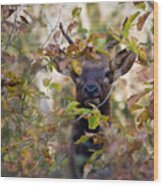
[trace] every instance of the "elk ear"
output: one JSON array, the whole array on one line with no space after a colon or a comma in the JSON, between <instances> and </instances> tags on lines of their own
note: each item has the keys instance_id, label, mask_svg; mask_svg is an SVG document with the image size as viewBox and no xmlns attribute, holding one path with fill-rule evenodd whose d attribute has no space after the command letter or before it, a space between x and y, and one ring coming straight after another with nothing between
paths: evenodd
<instances>
[{"instance_id":1,"label":"elk ear","mask_svg":"<svg viewBox=\"0 0 163 186\"><path fill-rule=\"evenodd\" d=\"M134 62L136 58L136 54L132 53L134 52L128 51L126 50L128 49L125 49L121 51L115 56L116 57L112 60L111 65L112 71L114 75L113 76L113 81L115 81L115 80L129 71L134 63Z\"/></svg>"}]
</instances>

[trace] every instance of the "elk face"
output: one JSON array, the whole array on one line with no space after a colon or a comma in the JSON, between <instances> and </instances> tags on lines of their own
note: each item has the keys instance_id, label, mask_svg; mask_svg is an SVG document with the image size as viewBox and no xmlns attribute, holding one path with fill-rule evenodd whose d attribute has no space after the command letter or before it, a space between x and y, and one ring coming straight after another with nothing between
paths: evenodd
<instances>
[{"instance_id":1,"label":"elk face","mask_svg":"<svg viewBox=\"0 0 163 186\"><path fill-rule=\"evenodd\" d=\"M89 106L90 103L97 105L106 97L108 92L109 92L111 81L111 74L109 70L109 67L108 62L100 62L88 61L84 61L83 64L83 68L82 73L81 75L76 77L75 79L77 94L77 100L84 106Z\"/></svg>"},{"instance_id":2,"label":"elk face","mask_svg":"<svg viewBox=\"0 0 163 186\"><path fill-rule=\"evenodd\" d=\"M80 102L81 106L89 107L90 103L95 105L97 106L106 98L109 93L111 89L112 83L120 76L128 72L129 70L132 66L134 62L136 55L131 52L126 51L128 50L124 50L120 52L116 55L116 56L112 61L108 61L102 57L100 61L98 61L86 60L82 62L82 72L80 76L79 76L73 72L72 74L72 78L74 81L76 85L77 96L77 100Z\"/></svg>"}]
</instances>

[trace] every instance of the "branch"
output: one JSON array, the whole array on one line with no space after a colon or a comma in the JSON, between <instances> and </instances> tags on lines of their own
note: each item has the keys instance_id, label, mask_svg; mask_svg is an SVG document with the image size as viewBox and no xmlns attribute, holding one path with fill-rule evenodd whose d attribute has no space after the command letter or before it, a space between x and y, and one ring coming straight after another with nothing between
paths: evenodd
<instances>
[{"instance_id":1,"label":"branch","mask_svg":"<svg viewBox=\"0 0 163 186\"><path fill-rule=\"evenodd\" d=\"M72 39L67 35L69 34L66 34L65 29L64 31L63 26L61 22L60 21L59 27L63 35L70 45L73 45L74 43Z\"/></svg>"},{"instance_id":2,"label":"branch","mask_svg":"<svg viewBox=\"0 0 163 186\"><path fill-rule=\"evenodd\" d=\"M12 39L13 41L16 36L16 33L15 35L17 28L15 25L16 25L16 20L17 22L18 15L21 11L23 7L24 6L20 6L19 10L18 7L17 7L15 12L13 13L15 14L14 17L14 22L13 23L14 25L9 35L5 46L4 51L6 51L9 46L10 44L11 46Z\"/></svg>"},{"instance_id":3,"label":"branch","mask_svg":"<svg viewBox=\"0 0 163 186\"><path fill-rule=\"evenodd\" d=\"M53 61L56 66L56 70L61 73L63 73L63 72L60 67L59 64L60 61L64 60L64 58L57 56L56 56Z\"/></svg>"},{"instance_id":4,"label":"branch","mask_svg":"<svg viewBox=\"0 0 163 186\"><path fill-rule=\"evenodd\" d=\"M41 48L44 48L47 43L56 29L57 29L59 21L60 21L62 13L62 9L61 9L59 14L58 19L56 23L53 28L51 28L51 30L48 36L45 41L41 44ZM48 19L47 20L49 23ZM51 23L50 26L51 27Z\"/></svg>"},{"instance_id":5,"label":"branch","mask_svg":"<svg viewBox=\"0 0 163 186\"><path fill-rule=\"evenodd\" d=\"M98 110L100 107L101 107L106 103L109 98L111 94L113 89L113 84L109 92L103 101L97 105Z\"/></svg>"}]
</instances>

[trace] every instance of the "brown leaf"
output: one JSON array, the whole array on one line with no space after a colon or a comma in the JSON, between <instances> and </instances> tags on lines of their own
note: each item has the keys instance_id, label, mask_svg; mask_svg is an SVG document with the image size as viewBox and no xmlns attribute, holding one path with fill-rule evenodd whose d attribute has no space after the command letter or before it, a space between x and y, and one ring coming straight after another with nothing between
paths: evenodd
<instances>
[{"instance_id":1,"label":"brown leaf","mask_svg":"<svg viewBox=\"0 0 163 186\"><path fill-rule=\"evenodd\" d=\"M25 17L24 16L20 16L20 17L23 22L23 23L28 24L29 24L29 23Z\"/></svg>"},{"instance_id":2,"label":"brown leaf","mask_svg":"<svg viewBox=\"0 0 163 186\"><path fill-rule=\"evenodd\" d=\"M91 166L93 165L88 163L84 165L84 171L83 169L84 173L83 177L86 178L87 178L88 174L89 174L93 167Z\"/></svg>"},{"instance_id":3,"label":"brown leaf","mask_svg":"<svg viewBox=\"0 0 163 186\"><path fill-rule=\"evenodd\" d=\"M149 11L145 13L141 16L139 18L137 23L137 27L138 31L141 31L145 22L150 14L152 12L150 11Z\"/></svg>"},{"instance_id":4,"label":"brown leaf","mask_svg":"<svg viewBox=\"0 0 163 186\"><path fill-rule=\"evenodd\" d=\"M150 119L154 119L154 93L152 93L150 97L150 102L147 109L148 110L148 114L150 118Z\"/></svg>"},{"instance_id":5,"label":"brown leaf","mask_svg":"<svg viewBox=\"0 0 163 186\"><path fill-rule=\"evenodd\" d=\"M16 6L10 6L2 5L2 17L6 18L5 19L9 17L15 12L16 8Z\"/></svg>"},{"instance_id":6,"label":"brown leaf","mask_svg":"<svg viewBox=\"0 0 163 186\"><path fill-rule=\"evenodd\" d=\"M67 70L70 71L69 68L70 64L69 66L70 62L67 58L66 60L64 60L60 61L58 65L59 67L57 68L59 68L61 72L63 72Z\"/></svg>"},{"instance_id":7,"label":"brown leaf","mask_svg":"<svg viewBox=\"0 0 163 186\"><path fill-rule=\"evenodd\" d=\"M140 114L138 117L138 119L139 123L143 123L145 120L146 122L149 117L148 111L146 110L145 110L141 113Z\"/></svg>"},{"instance_id":8,"label":"brown leaf","mask_svg":"<svg viewBox=\"0 0 163 186\"><path fill-rule=\"evenodd\" d=\"M59 45L50 44L47 46L47 50L48 49L52 51L54 50L58 51L59 49Z\"/></svg>"},{"instance_id":9,"label":"brown leaf","mask_svg":"<svg viewBox=\"0 0 163 186\"><path fill-rule=\"evenodd\" d=\"M153 81L154 77L154 67L152 63L150 66L146 67L141 67L143 68L139 71L137 73L138 80L142 82L148 82Z\"/></svg>"},{"instance_id":10,"label":"brown leaf","mask_svg":"<svg viewBox=\"0 0 163 186\"><path fill-rule=\"evenodd\" d=\"M128 97L127 103L128 109L131 109L135 103L137 103L140 98L142 97L143 93L139 93L141 94L136 94L132 95L129 99Z\"/></svg>"},{"instance_id":11,"label":"brown leaf","mask_svg":"<svg viewBox=\"0 0 163 186\"><path fill-rule=\"evenodd\" d=\"M10 172L14 172L18 171L18 167L16 163L14 162L15 163L9 162L3 162L2 167L2 169L3 167L5 171L5 169L8 170Z\"/></svg>"},{"instance_id":12,"label":"brown leaf","mask_svg":"<svg viewBox=\"0 0 163 186\"><path fill-rule=\"evenodd\" d=\"M71 33L73 29L77 27L78 26L78 22L75 20L74 20L71 22L70 23L67 28L67 32Z\"/></svg>"},{"instance_id":13,"label":"brown leaf","mask_svg":"<svg viewBox=\"0 0 163 186\"><path fill-rule=\"evenodd\" d=\"M44 52L43 50L44 55L52 56L56 56L59 52L59 45L49 44L44 50Z\"/></svg>"},{"instance_id":14,"label":"brown leaf","mask_svg":"<svg viewBox=\"0 0 163 186\"><path fill-rule=\"evenodd\" d=\"M37 19L36 18L26 10L25 9L23 10L25 14L29 16L33 22Z\"/></svg>"},{"instance_id":15,"label":"brown leaf","mask_svg":"<svg viewBox=\"0 0 163 186\"><path fill-rule=\"evenodd\" d=\"M15 9L9 9L8 12L8 17L12 15L15 11Z\"/></svg>"},{"instance_id":16,"label":"brown leaf","mask_svg":"<svg viewBox=\"0 0 163 186\"><path fill-rule=\"evenodd\" d=\"M145 66L147 65L147 57L146 52L143 48L139 48L139 52L138 59L137 63L142 65Z\"/></svg>"},{"instance_id":17,"label":"brown leaf","mask_svg":"<svg viewBox=\"0 0 163 186\"><path fill-rule=\"evenodd\" d=\"M54 41L57 42L60 36L61 32L60 31L56 31L53 36Z\"/></svg>"},{"instance_id":18,"label":"brown leaf","mask_svg":"<svg viewBox=\"0 0 163 186\"><path fill-rule=\"evenodd\" d=\"M129 147L129 153L131 154L136 151L140 149L142 145L142 141L138 140L136 140L131 144L133 145L129 145L128 149Z\"/></svg>"},{"instance_id":19,"label":"brown leaf","mask_svg":"<svg viewBox=\"0 0 163 186\"><path fill-rule=\"evenodd\" d=\"M8 64L12 64L17 60L15 55L10 55L10 54L6 52L2 52L2 63Z\"/></svg>"}]
</instances>

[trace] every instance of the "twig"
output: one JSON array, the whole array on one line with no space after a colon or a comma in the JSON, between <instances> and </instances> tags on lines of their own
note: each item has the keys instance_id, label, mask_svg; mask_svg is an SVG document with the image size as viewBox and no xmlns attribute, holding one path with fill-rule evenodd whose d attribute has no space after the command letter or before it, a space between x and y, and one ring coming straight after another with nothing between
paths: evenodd
<instances>
[{"instance_id":1,"label":"twig","mask_svg":"<svg viewBox=\"0 0 163 186\"><path fill-rule=\"evenodd\" d=\"M11 42L11 39L16 36L14 36L14 35L17 29L17 27L13 27L10 33L7 41L5 46L4 51L6 51ZM19 12L17 7L16 12L14 18L14 23L15 25L18 15L22 9L23 7L22 5L19 10Z\"/></svg>"},{"instance_id":2,"label":"twig","mask_svg":"<svg viewBox=\"0 0 163 186\"><path fill-rule=\"evenodd\" d=\"M72 39L67 35L69 34L66 34L65 29L64 31L63 26L61 22L60 21L59 27L63 35L70 45L73 45L74 43Z\"/></svg>"},{"instance_id":3,"label":"twig","mask_svg":"<svg viewBox=\"0 0 163 186\"><path fill-rule=\"evenodd\" d=\"M56 56L53 61L56 66L56 70L61 73L62 73L64 72L60 69L59 62L60 61L64 60L64 58L63 58L60 56L61 57L57 56Z\"/></svg>"},{"instance_id":4,"label":"twig","mask_svg":"<svg viewBox=\"0 0 163 186\"><path fill-rule=\"evenodd\" d=\"M113 84L111 88L111 89L103 101L98 105L97 104L97 108L98 108L104 105L109 98L111 94L113 89Z\"/></svg>"},{"instance_id":5,"label":"twig","mask_svg":"<svg viewBox=\"0 0 163 186\"><path fill-rule=\"evenodd\" d=\"M58 18L58 19L55 25L51 30L51 31L45 41L41 44L41 48L44 48L46 44L55 30L57 29L59 22L61 18L62 13L62 9L61 7L60 12ZM51 28L51 23L50 26Z\"/></svg>"}]
</instances>

